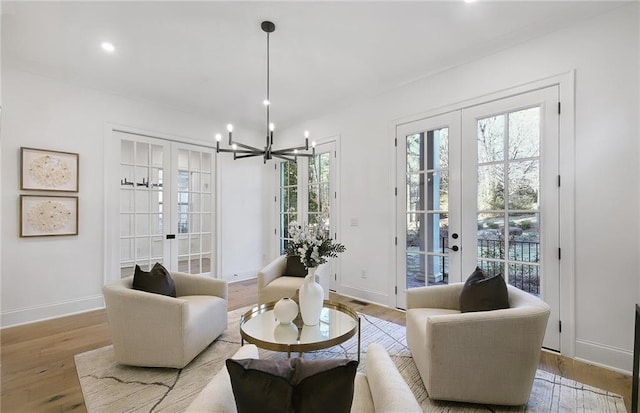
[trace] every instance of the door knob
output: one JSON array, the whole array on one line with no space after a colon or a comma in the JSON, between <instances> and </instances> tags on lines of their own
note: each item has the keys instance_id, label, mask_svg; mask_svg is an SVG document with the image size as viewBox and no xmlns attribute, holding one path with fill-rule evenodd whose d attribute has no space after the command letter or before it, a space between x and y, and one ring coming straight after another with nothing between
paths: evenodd
<instances>
[{"instance_id":1,"label":"door knob","mask_svg":"<svg viewBox=\"0 0 640 413\"><path fill-rule=\"evenodd\" d=\"M453 233L452 236L453 239L458 239L459 237L460 236L456 233Z\"/></svg>"},{"instance_id":2,"label":"door knob","mask_svg":"<svg viewBox=\"0 0 640 413\"><path fill-rule=\"evenodd\" d=\"M450 248L450 249L455 252L457 252L459 249L460 248L456 245L455 245Z\"/></svg>"}]
</instances>

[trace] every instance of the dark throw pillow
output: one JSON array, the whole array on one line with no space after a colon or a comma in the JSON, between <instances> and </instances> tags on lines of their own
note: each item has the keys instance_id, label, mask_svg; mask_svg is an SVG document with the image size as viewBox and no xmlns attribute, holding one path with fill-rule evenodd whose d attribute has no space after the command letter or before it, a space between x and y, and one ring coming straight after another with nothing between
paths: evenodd
<instances>
[{"instance_id":1,"label":"dark throw pillow","mask_svg":"<svg viewBox=\"0 0 640 413\"><path fill-rule=\"evenodd\" d=\"M310 360L304 359L296 359L299 360L295 373L295 387L293 397L293 403L296 412L305 413L323 413L327 412L338 413L349 413L352 405L354 390L354 381L358 364L356 360L342 359Z\"/></svg>"},{"instance_id":2,"label":"dark throw pillow","mask_svg":"<svg viewBox=\"0 0 640 413\"><path fill-rule=\"evenodd\" d=\"M257 412L270 413L295 413L292 403L293 397L293 388L292 383L295 367L293 363L296 359L276 360L246 359L235 360L227 359L226 364L232 387L238 413L253 413Z\"/></svg>"},{"instance_id":3,"label":"dark throw pillow","mask_svg":"<svg viewBox=\"0 0 640 413\"><path fill-rule=\"evenodd\" d=\"M287 256L286 265L285 271L284 271L283 275L289 276L304 277L307 275L307 270L302 263L299 256Z\"/></svg>"},{"instance_id":4,"label":"dark throw pillow","mask_svg":"<svg viewBox=\"0 0 640 413\"><path fill-rule=\"evenodd\" d=\"M504 279L501 275L497 275L490 277L481 269L478 266L475 271L469 276L464 285L460 294L459 300L460 312L467 312L486 311L509 308L507 287Z\"/></svg>"},{"instance_id":5,"label":"dark throw pillow","mask_svg":"<svg viewBox=\"0 0 640 413\"><path fill-rule=\"evenodd\" d=\"M176 290L174 281L167 269L159 263L156 263L149 272L141 270L139 266L136 264L133 280L133 289L174 297L176 297Z\"/></svg>"},{"instance_id":6,"label":"dark throw pillow","mask_svg":"<svg viewBox=\"0 0 640 413\"><path fill-rule=\"evenodd\" d=\"M239 360L227 359L226 364L230 377L238 413L257 412L292 412L313 413L317 412L350 413L354 390L354 380L358 364L356 360L340 359L312 360L293 358L295 359L277 360L243 359Z\"/></svg>"}]
</instances>

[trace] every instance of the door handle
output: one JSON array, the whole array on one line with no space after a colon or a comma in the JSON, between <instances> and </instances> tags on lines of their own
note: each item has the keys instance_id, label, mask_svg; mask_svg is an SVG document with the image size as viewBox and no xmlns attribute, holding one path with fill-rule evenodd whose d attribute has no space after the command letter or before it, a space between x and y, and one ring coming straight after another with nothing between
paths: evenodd
<instances>
[{"instance_id":1,"label":"door handle","mask_svg":"<svg viewBox=\"0 0 640 413\"><path fill-rule=\"evenodd\" d=\"M449 249L455 252L459 251L459 247L456 245L453 246L449 248Z\"/></svg>"},{"instance_id":2,"label":"door handle","mask_svg":"<svg viewBox=\"0 0 640 413\"><path fill-rule=\"evenodd\" d=\"M167 234L166 237L166 239L174 239L176 238L175 234Z\"/></svg>"}]
</instances>

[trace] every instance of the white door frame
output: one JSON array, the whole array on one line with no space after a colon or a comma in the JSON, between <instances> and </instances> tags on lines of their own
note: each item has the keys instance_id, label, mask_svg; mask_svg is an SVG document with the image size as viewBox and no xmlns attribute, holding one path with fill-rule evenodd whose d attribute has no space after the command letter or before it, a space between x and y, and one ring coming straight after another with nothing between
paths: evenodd
<instances>
[{"instance_id":1,"label":"white door frame","mask_svg":"<svg viewBox=\"0 0 640 413\"><path fill-rule=\"evenodd\" d=\"M454 111L555 85L559 86L559 101L561 105L561 115L559 119L559 168L562 183L559 196L560 200L560 246L562 250L562 259L560 263L560 292L562 299L560 303L560 317L562 322L561 354L574 358L576 333L575 320L575 172L575 70L558 74L495 92L479 96L433 109L394 119L388 125L390 148L394 146L397 126L406 123ZM389 277L388 289L389 305L394 306L396 301L395 297L396 277ZM398 214L396 197L392 195L389 198L392 223L395 222ZM389 162L396 169L396 153L390 149ZM397 260L395 244L392 239L390 253ZM397 268L397 262L392 261L393 271ZM397 182L392 174L392 188ZM397 237L398 229L396 224L395 234Z\"/></svg>"},{"instance_id":2,"label":"white door frame","mask_svg":"<svg viewBox=\"0 0 640 413\"><path fill-rule=\"evenodd\" d=\"M114 180L120 173L120 140L116 133L126 133L143 137L187 144L215 150L214 145L207 145L198 140L154 132L119 124L106 123L103 130L104 148L104 231L105 236L104 243L103 283L107 284L120 279L119 223L120 203L119 185L114 185ZM219 231L220 220L218 199L219 177L219 163L216 156L214 160L214 167L212 183L212 206L215 210L213 216L213 232L212 259L216 262L212 270L214 278L219 278L221 273Z\"/></svg>"}]
</instances>

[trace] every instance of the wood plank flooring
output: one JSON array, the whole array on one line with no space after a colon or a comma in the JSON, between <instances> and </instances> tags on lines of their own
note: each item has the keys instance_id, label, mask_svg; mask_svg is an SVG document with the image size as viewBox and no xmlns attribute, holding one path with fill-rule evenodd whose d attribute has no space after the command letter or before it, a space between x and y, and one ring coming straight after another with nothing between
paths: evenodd
<instances>
[{"instance_id":1,"label":"wood plank flooring","mask_svg":"<svg viewBox=\"0 0 640 413\"><path fill-rule=\"evenodd\" d=\"M86 412L73 355L110 344L111 339L105 310L92 312L0 330L1 374L0 411L4 413L37 413ZM545 350L541 359L540 368L553 373L623 395L626 407L630 412L631 378L622 374L576 361ZM330 299L349 305L357 311L399 324L405 325L404 312L364 302L332 293ZM255 279L229 284L229 310L257 303L257 289Z\"/></svg>"}]
</instances>

